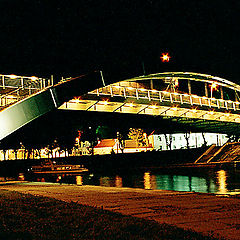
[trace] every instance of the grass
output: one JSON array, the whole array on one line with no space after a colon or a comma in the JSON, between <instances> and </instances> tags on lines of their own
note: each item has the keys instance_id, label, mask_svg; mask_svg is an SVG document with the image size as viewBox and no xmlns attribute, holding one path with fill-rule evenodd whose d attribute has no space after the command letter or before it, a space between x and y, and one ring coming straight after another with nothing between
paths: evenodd
<instances>
[{"instance_id":1,"label":"grass","mask_svg":"<svg viewBox=\"0 0 240 240\"><path fill-rule=\"evenodd\" d=\"M81 205L74 202L68 203L50 198L44 197L39 197L28 194L22 194L17 192L13 192L5 190L0 190L0 239L9 240L13 240L17 239L22 240L39 239L43 240L52 239L56 240L83 239L106 239L110 240L121 239L173 239L177 240L188 239L205 240L214 238L203 236L197 233L190 231L186 231L176 227L165 224L159 224L155 222L115 213L97 208Z\"/></svg>"}]
</instances>

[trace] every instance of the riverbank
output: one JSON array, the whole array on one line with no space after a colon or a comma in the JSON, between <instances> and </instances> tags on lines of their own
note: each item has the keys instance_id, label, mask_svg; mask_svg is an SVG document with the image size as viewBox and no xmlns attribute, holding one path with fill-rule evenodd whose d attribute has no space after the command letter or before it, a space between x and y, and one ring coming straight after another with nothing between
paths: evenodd
<instances>
[{"instance_id":1,"label":"riverbank","mask_svg":"<svg viewBox=\"0 0 240 240\"><path fill-rule=\"evenodd\" d=\"M107 172L121 169L152 168L160 167L161 168L167 168L173 165L180 164L193 163L207 148L198 148L196 149L181 149L169 151L157 151L147 152L133 153L101 155L83 156L74 157L58 158L50 158L50 160L55 161L57 165L63 163L68 164L78 164L83 165L91 172ZM17 177L19 173L24 173L24 175L28 174L32 166L40 165L44 159L28 159L24 160L16 160L0 161L0 177L10 176L11 177Z\"/></svg>"},{"instance_id":2,"label":"riverbank","mask_svg":"<svg viewBox=\"0 0 240 240\"><path fill-rule=\"evenodd\" d=\"M115 214L109 226L98 213L94 221L87 225L92 229L101 231L104 225L109 232L116 223L116 229L121 229L123 222L118 226L119 216L123 217L125 224L124 230L121 234L116 230L120 234L128 237L111 238L105 237L97 239L138 239L142 237L142 239L205 239L193 236L191 232L182 235L177 229L197 232L206 236L210 239L210 237L230 239L239 239L240 231L240 222L239 218L240 206L240 199L236 197L222 197L209 194L202 194L187 192L178 192L157 190L155 191L149 190L122 188L112 188L88 186L65 185L42 183L25 183L0 186L0 190L18 191L18 192L42 197L48 197L67 202L72 206L81 204L99 208L102 210L109 210ZM144 220L151 221L151 226L145 227L139 225L140 223L134 222L136 217ZM130 229L133 234L141 234L129 238L128 232L126 233L126 229ZM64 222L63 215L68 219L72 212L65 213L60 217ZM42 211L41 203L35 210L34 219L38 211ZM147 232L156 234L157 235L144 237ZM118 213L130 216L129 220ZM17 201L27 198L19 196ZM156 230L156 221L159 225L160 229ZM145 233L141 233L140 229L145 229ZM52 214L49 214L47 219L51 218ZM29 211L26 205L24 210ZM115 229L111 232L114 236ZM167 234L166 237L160 234ZM169 228L169 223L173 228ZM92 235L88 238L93 239ZM49 206L55 206L50 203Z\"/></svg>"}]
</instances>

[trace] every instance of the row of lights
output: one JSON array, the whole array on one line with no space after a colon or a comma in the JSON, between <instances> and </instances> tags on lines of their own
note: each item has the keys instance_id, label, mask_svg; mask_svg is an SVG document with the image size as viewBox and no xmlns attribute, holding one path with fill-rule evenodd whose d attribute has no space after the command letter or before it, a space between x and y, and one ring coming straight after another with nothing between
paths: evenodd
<instances>
[{"instance_id":1,"label":"row of lights","mask_svg":"<svg viewBox=\"0 0 240 240\"><path fill-rule=\"evenodd\" d=\"M133 103L126 103L125 106L128 107L134 107L137 105ZM157 109L159 107L156 105L150 105L149 108L153 109ZM173 111L177 111L181 109L179 108L175 106L176 107L172 107L171 110ZM80 103L81 101L81 99L79 98L75 98L74 100L75 102ZM105 100L106 101L104 101L101 103L106 106L110 103L109 102ZM196 108L191 109L192 112L195 113L198 111ZM224 114L226 115L224 116L229 117L230 115L230 113L228 112ZM213 111L209 111L209 114L212 115L216 112Z\"/></svg>"},{"instance_id":2,"label":"row of lights","mask_svg":"<svg viewBox=\"0 0 240 240\"><path fill-rule=\"evenodd\" d=\"M81 97L76 97L71 101L78 103L82 102L81 101ZM131 107L135 107L137 105L133 103L126 103L125 106ZM151 105L150 104L149 108L155 109L159 107L156 105ZM102 102L103 105L108 105L110 102L106 100L105 100L103 101ZM175 111L179 110L179 108L177 107L172 107L171 109ZM197 112L197 110L198 109L195 108L191 109L193 112ZM211 114L213 111L210 111ZM229 114L228 112L227 114Z\"/></svg>"},{"instance_id":3,"label":"row of lights","mask_svg":"<svg viewBox=\"0 0 240 240\"><path fill-rule=\"evenodd\" d=\"M0 75L0 76L7 77L11 79L23 78L22 77L23 76L18 76L16 75L13 74L9 75ZM24 77L24 78L28 78L32 80L33 81L37 80L39 78L34 76L33 76L31 77Z\"/></svg>"},{"instance_id":4,"label":"row of lights","mask_svg":"<svg viewBox=\"0 0 240 240\"><path fill-rule=\"evenodd\" d=\"M133 107L137 106L133 103L128 103L126 104L125 105L125 106L129 107ZM156 105L150 105L149 108L156 109L159 107ZM180 110L180 108L176 107L172 107L171 110L176 111ZM194 108L190 110L195 113L198 111L196 110L198 109ZM212 115L216 112L213 111L209 111L209 114ZM108 105L108 101L104 101L103 103L104 105ZM228 118L230 115L230 113L225 113L225 114Z\"/></svg>"}]
</instances>

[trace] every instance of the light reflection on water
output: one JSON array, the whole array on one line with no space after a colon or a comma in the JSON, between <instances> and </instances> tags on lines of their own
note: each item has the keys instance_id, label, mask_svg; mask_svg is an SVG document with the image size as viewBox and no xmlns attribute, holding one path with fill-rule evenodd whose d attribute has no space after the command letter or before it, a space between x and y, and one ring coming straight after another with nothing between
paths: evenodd
<instances>
[{"instance_id":1,"label":"light reflection on water","mask_svg":"<svg viewBox=\"0 0 240 240\"><path fill-rule=\"evenodd\" d=\"M143 173L125 174L121 174L114 176L109 176L93 175L92 177L86 176L83 177L83 185L96 185L110 187L128 187L133 188L156 189L166 190L181 191L190 191L207 193L226 194L233 194L240 193L240 172L231 171L223 170L218 170L214 171L206 171L199 174L199 172L195 174L193 173L184 173L178 174L174 173L151 173L149 170Z\"/></svg>"}]
</instances>

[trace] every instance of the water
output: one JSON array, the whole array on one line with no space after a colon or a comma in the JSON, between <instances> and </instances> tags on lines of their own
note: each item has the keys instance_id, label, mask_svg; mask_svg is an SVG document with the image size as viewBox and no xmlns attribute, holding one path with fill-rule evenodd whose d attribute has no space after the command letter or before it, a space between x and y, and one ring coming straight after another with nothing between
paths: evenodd
<instances>
[{"instance_id":1,"label":"water","mask_svg":"<svg viewBox=\"0 0 240 240\"><path fill-rule=\"evenodd\" d=\"M186 191L195 192L221 194L240 194L240 170L234 168L224 169L192 168L175 168L152 170L145 167L143 171L143 166L133 168L134 164L129 164L128 168L124 168L117 170L115 166L97 168L91 172L86 172L79 176L69 174L65 173L60 175L48 174L35 175L30 181L39 181L54 182L75 184L84 185L92 185L108 187L119 187L138 188L156 190Z\"/></svg>"},{"instance_id":2,"label":"water","mask_svg":"<svg viewBox=\"0 0 240 240\"><path fill-rule=\"evenodd\" d=\"M78 178L78 182L80 179L80 184L85 185L92 185L110 187L122 187L135 188L150 189L155 190L155 189L179 191L186 191L206 193L225 194L240 194L240 171L230 170L203 170L190 169L179 170L175 170L161 171L153 171L155 172L147 171L141 171L135 170L124 172L123 171L116 174L97 174L93 173L84 175ZM66 176L62 178L62 182L72 183L76 183L76 176Z\"/></svg>"}]
</instances>

